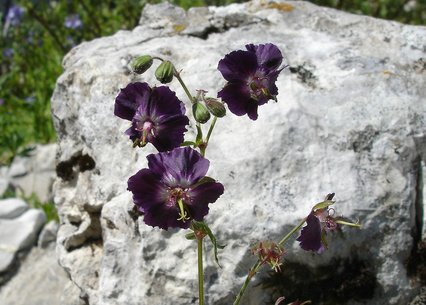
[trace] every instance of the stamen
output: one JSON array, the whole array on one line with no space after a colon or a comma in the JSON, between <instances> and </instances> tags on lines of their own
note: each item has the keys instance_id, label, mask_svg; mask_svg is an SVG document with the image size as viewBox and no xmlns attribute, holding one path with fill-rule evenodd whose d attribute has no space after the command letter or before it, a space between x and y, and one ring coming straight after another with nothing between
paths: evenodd
<instances>
[{"instance_id":1,"label":"stamen","mask_svg":"<svg viewBox=\"0 0 426 305\"><path fill-rule=\"evenodd\" d=\"M179 208L180 212L179 213L180 218L176 219L180 221L181 219L184 222L191 219L188 217L188 213L185 211L184 206L183 200L180 197L177 201Z\"/></svg>"}]
</instances>

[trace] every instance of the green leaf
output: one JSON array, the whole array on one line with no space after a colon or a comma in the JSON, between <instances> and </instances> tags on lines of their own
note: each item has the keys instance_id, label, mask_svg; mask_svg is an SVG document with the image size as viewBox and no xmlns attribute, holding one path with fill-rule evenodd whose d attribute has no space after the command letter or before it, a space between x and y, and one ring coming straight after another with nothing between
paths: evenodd
<instances>
[{"instance_id":1,"label":"green leaf","mask_svg":"<svg viewBox=\"0 0 426 305\"><path fill-rule=\"evenodd\" d=\"M196 183L190 187L194 188L202 184L209 182L216 182L216 180L210 177L206 176L202 178Z\"/></svg>"},{"instance_id":2,"label":"green leaf","mask_svg":"<svg viewBox=\"0 0 426 305\"><path fill-rule=\"evenodd\" d=\"M314 211L326 208L334 204L336 202L329 200L325 200L325 201L318 203L314 206L312 210Z\"/></svg>"},{"instance_id":3,"label":"green leaf","mask_svg":"<svg viewBox=\"0 0 426 305\"><path fill-rule=\"evenodd\" d=\"M220 249L224 249L226 245L222 245L218 244L216 237L214 235L211 230L205 222L192 221L193 227L192 225L193 230L199 230L203 232L209 236L211 242L212 242L214 249L214 254L215 260L219 267L222 268L222 267L219 262L218 255L218 248Z\"/></svg>"}]
</instances>

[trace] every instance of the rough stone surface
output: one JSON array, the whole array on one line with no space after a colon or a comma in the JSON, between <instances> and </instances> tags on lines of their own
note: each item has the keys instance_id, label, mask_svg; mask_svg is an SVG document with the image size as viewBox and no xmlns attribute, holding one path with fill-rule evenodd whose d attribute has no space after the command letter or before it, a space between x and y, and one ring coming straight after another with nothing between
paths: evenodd
<instances>
[{"instance_id":1,"label":"rough stone surface","mask_svg":"<svg viewBox=\"0 0 426 305\"><path fill-rule=\"evenodd\" d=\"M3 194L6 189L10 188L16 191L19 196L30 196L34 193L40 201L45 202L52 200L52 185L56 175L55 170L55 166L56 144L49 144L45 145L36 145L33 150L29 152L29 156L19 156L15 158L10 166L0 168L0 194Z\"/></svg>"},{"instance_id":2,"label":"rough stone surface","mask_svg":"<svg viewBox=\"0 0 426 305\"><path fill-rule=\"evenodd\" d=\"M59 226L55 221L51 221L45 225L40 233L38 241L38 246L42 248L46 248L51 243L56 241L57 233Z\"/></svg>"},{"instance_id":3,"label":"rough stone surface","mask_svg":"<svg viewBox=\"0 0 426 305\"><path fill-rule=\"evenodd\" d=\"M227 53L250 43L274 42L285 54L290 67L278 78L279 102L260 107L258 120L254 122L245 117L227 116L219 121L207 152L211 165L209 173L225 185L226 192L211 208L206 221L227 246L220 254L222 269L216 268L208 245L205 254L207 304L229 305L244 280L253 258L249 255L248 246L260 239L278 239L308 213L313 205L330 192L336 192L336 212L363 223L363 230L343 228L343 233L333 235L329 250L321 256L302 252L294 238L287 243L287 265L302 263L313 270L323 265L332 277L337 271L334 260L358 259L372 274L368 285L374 294L367 299L349 300L348 304L388 305L407 304L418 291L418 283L407 276L406 262L415 243L421 236L423 203L422 162L426 162L425 105L426 71L417 64L426 57L426 28L412 26L345 13L302 2L276 2L259 1L219 8L198 9L199 15L183 22L184 11L178 9L147 6L139 26L132 31L120 31L116 35L81 44L64 58L64 72L58 80L52 101L53 113L59 141L58 166L61 178L55 181L55 199L61 219L57 247L60 261L88 304L196 304L197 287L195 244L184 239L184 232L175 230L163 231L146 226L129 212L132 208L131 194L126 191L128 177L146 165L146 155L155 151L149 146L135 151L124 133L129 123L113 116L114 99L118 92L131 81L141 80L157 85L151 70L141 77L129 73L129 62L136 55L151 54L172 60L191 90L203 89L214 95L225 83L216 68L218 61ZM242 304L246 305L271 304L272 291L252 286ZM171 86L182 100L188 101L176 81ZM189 140L194 133L194 126L190 126ZM350 288L350 281L343 284Z\"/></svg>"},{"instance_id":4,"label":"rough stone surface","mask_svg":"<svg viewBox=\"0 0 426 305\"><path fill-rule=\"evenodd\" d=\"M70 281L66 273L59 265L57 261L54 244L52 244L44 249L36 247L32 249L21 263L19 272L5 285L0 288L0 304L7 305L81 305L78 297L78 293L74 295L73 299L69 293L63 293Z\"/></svg>"},{"instance_id":5,"label":"rough stone surface","mask_svg":"<svg viewBox=\"0 0 426 305\"><path fill-rule=\"evenodd\" d=\"M29 248L36 243L38 235L46 220L46 217L42 210L30 209L18 217L11 219L0 219L0 283L3 273L7 272L12 266L18 252Z\"/></svg>"},{"instance_id":6,"label":"rough stone surface","mask_svg":"<svg viewBox=\"0 0 426 305\"><path fill-rule=\"evenodd\" d=\"M28 208L28 204L24 201L22 199L16 198L10 198L6 199L0 200L0 219L12 219L17 217L24 213Z\"/></svg>"}]
</instances>

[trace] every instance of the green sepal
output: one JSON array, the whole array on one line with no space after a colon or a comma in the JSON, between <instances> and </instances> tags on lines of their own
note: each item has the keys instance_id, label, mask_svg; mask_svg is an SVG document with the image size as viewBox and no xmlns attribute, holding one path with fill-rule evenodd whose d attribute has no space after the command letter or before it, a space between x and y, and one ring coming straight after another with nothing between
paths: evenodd
<instances>
[{"instance_id":1,"label":"green sepal","mask_svg":"<svg viewBox=\"0 0 426 305\"><path fill-rule=\"evenodd\" d=\"M185 233L185 238L188 240L195 240L196 238L195 234L193 233L195 232L191 232L186 234Z\"/></svg>"},{"instance_id":2,"label":"green sepal","mask_svg":"<svg viewBox=\"0 0 426 305\"><path fill-rule=\"evenodd\" d=\"M206 107L202 103L198 102L197 102L192 105L193 116L198 123L204 124L205 123L209 120L211 116L210 113Z\"/></svg>"},{"instance_id":3,"label":"green sepal","mask_svg":"<svg viewBox=\"0 0 426 305\"><path fill-rule=\"evenodd\" d=\"M205 176L199 180L199 181L190 187L193 189L198 186L205 183L210 182L216 182L216 180L210 177L206 176Z\"/></svg>"},{"instance_id":4,"label":"green sepal","mask_svg":"<svg viewBox=\"0 0 426 305\"><path fill-rule=\"evenodd\" d=\"M211 241L214 248L214 254L215 260L217 264L221 269L222 267L219 262L218 255L218 248L220 249L224 249L226 245L222 245L218 244L216 237L214 235L211 230L205 222L201 221L201 222L193 220L192 222L192 226L191 227L194 231L197 230L201 231L209 236L210 240Z\"/></svg>"},{"instance_id":5,"label":"green sepal","mask_svg":"<svg viewBox=\"0 0 426 305\"><path fill-rule=\"evenodd\" d=\"M327 208L335 203L334 201L329 200L325 200L325 201L318 203L311 209L314 211L319 210Z\"/></svg>"},{"instance_id":6,"label":"green sepal","mask_svg":"<svg viewBox=\"0 0 426 305\"><path fill-rule=\"evenodd\" d=\"M185 141L179 145L182 147L191 146L195 146L196 144L195 142L191 141Z\"/></svg>"},{"instance_id":7,"label":"green sepal","mask_svg":"<svg viewBox=\"0 0 426 305\"><path fill-rule=\"evenodd\" d=\"M134 72L138 74L142 74L145 72L152 66L153 62L153 58L149 55L144 55L136 58L132 61L131 66Z\"/></svg>"},{"instance_id":8,"label":"green sepal","mask_svg":"<svg viewBox=\"0 0 426 305\"><path fill-rule=\"evenodd\" d=\"M175 69L174 68L173 64L169 61L165 60L159 65L155 72L155 77L163 84L171 82L173 78Z\"/></svg>"}]
</instances>

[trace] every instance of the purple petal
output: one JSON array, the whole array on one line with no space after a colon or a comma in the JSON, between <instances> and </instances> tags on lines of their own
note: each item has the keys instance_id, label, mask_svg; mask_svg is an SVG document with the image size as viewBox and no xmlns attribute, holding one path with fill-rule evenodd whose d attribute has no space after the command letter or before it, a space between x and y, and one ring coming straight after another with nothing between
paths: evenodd
<instances>
[{"instance_id":1,"label":"purple petal","mask_svg":"<svg viewBox=\"0 0 426 305\"><path fill-rule=\"evenodd\" d=\"M138 207L141 212L147 213L152 208L164 205L164 202L167 195L166 192L166 187L161 181L159 176L154 173L149 169L142 169L134 175L128 179L128 190L133 193L133 201Z\"/></svg>"},{"instance_id":2,"label":"purple petal","mask_svg":"<svg viewBox=\"0 0 426 305\"><path fill-rule=\"evenodd\" d=\"M190 225L190 220L184 222L178 220L179 216L179 210L176 205L172 206L162 205L153 207L144 214L144 221L146 224L154 227L157 226L162 229L166 230L170 227L175 228L177 227L187 229Z\"/></svg>"},{"instance_id":3,"label":"purple petal","mask_svg":"<svg viewBox=\"0 0 426 305\"><path fill-rule=\"evenodd\" d=\"M226 80L232 82L232 81L245 80L251 75L255 73L258 67L256 55L250 52L240 50L234 51L228 54L222 59L220 60L218 65L218 69Z\"/></svg>"},{"instance_id":4,"label":"purple petal","mask_svg":"<svg viewBox=\"0 0 426 305\"><path fill-rule=\"evenodd\" d=\"M175 92L171 91L168 87L164 86L159 86L161 87L156 87L152 89L151 99L148 112L148 115L153 118L157 118L161 120L162 117L166 117L171 115L180 114L182 115L185 114L185 107L183 103L177 98Z\"/></svg>"},{"instance_id":5,"label":"purple petal","mask_svg":"<svg viewBox=\"0 0 426 305\"><path fill-rule=\"evenodd\" d=\"M147 156L149 168L155 173L160 176L162 176L163 181L170 187L177 186L184 188L186 188L194 184L199 180L206 175L210 162L193 149L189 147L183 148L176 148L169 152L163 152L156 154L152 154Z\"/></svg>"},{"instance_id":6,"label":"purple petal","mask_svg":"<svg viewBox=\"0 0 426 305\"><path fill-rule=\"evenodd\" d=\"M217 94L228 106L229 110L237 116L241 116L250 113L252 121L257 119L257 111L258 103L254 99L250 98L247 85L240 83L229 83Z\"/></svg>"},{"instance_id":7,"label":"purple petal","mask_svg":"<svg viewBox=\"0 0 426 305\"><path fill-rule=\"evenodd\" d=\"M307 251L314 251L319 253L324 249L324 245L322 243L321 238L322 230L320 220L311 212L306 220L306 226L302 228L300 236L296 240L300 242L301 248Z\"/></svg>"},{"instance_id":8,"label":"purple petal","mask_svg":"<svg viewBox=\"0 0 426 305\"><path fill-rule=\"evenodd\" d=\"M120 118L128 120L132 120L139 106L147 107L150 96L151 90L147 83L136 82L128 84L124 89L122 89L116 98L115 103L114 114Z\"/></svg>"},{"instance_id":9,"label":"purple petal","mask_svg":"<svg viewBox=\"0 0 426 305\"><path fill-rule=\"evenodd\" d=\"M217 182L206 182L196 187L190 191L191 202L187 203L186 204L188 208L190 216L197 221L201 221L205 215L209 212L208 204L216 201L224 192L224 188L222 184Z\"/></svg>"},{"instance_id":10,"label":"purple petal","mask_svg":"<svg viewBox=\"0 0 426 305\"><path fill-rule=\"evenodd\" d=\"M184 133L188 130L184 127L189 124L189 120L186 116L182 115L176 115L168 118L163 123L156 128L156 136L154 137L150 135L148 139L155 147L158 151L162 152L171 150L174 148L179 146L184 140Z\"/></svg>"},{"instance_id":11,"label":"purple petal","mask_svg":"<svg viewBox=\"0 0 426 305\"><path fill-rule=\"evenodd\" d=\"M255 53L257 58L257 62L260 67L265 70L270 71L278 69L282 62L283 58L282 54L278 47L270 43L266 43L268 44L264 44L256 45L250 44L246 45L246 49L250 52Z\"/></svg>"}]
</instances>

